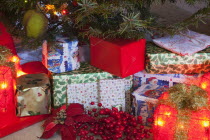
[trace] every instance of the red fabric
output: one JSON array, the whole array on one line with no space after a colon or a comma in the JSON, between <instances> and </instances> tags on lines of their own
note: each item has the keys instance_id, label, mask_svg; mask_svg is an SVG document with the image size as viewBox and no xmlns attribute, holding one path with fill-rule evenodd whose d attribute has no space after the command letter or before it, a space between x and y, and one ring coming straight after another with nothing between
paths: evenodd
<instances>
[{"instance_id":1,"label":"red fabric","mask_svg":"<svg viewBox=\"0 0 210 140\"><path fill-rule=\"evenodd\" d=\"M41 63L43 62L37 61L32 61L34 62L29 62L22 65L21 64L22 71L28 74L43 73L49 74L48 73L48 69Z\"/></svg>"},{"instance_id":2,"label":"red fabric","mask_svg":"<svg viewBox=\"0 0 210 140\"><path fill-rule=\"evenodd\" d=\"M13 53L14 55L18 55L17 54L14 44L13 40L11 36L6 30L5 26L0 22L0 45L5 46L12 51L10 52Z\"/></svg>"},{"instance_id":3,"label":"red fabric","mask_svg":"<svg viewBox=\"0 0 210 140\"><path fill-rule=\"evenodd\" d=\"M0 88L0 138L19 130L24 128L28 126L38 122L46 118L49 115L42 115L26 117L22 117L20 118L16 116L16 102L14 86L14 81L15 81L11 71L9 67L1 66L0 69L0 84L4 83L8 86L4 89L2 89L1 85Z\"/></svg>"},{"instance_id":4,"label":"red fabric","mask_svg":"<svg viewBox=\"0 0 210 140\"><path fill-rule=\"evenodd\" d=\"M120 77L126 77L140 71L144 69L145 53L145 44L146 40L145 39L141 39L137 41L125 40L117 40L109 42L110 41L105 41L101 39L93 37L90 38L91 47L90 45L91 59L91 65L92 65L108 72Z\"/></svg>"}]
</instances>

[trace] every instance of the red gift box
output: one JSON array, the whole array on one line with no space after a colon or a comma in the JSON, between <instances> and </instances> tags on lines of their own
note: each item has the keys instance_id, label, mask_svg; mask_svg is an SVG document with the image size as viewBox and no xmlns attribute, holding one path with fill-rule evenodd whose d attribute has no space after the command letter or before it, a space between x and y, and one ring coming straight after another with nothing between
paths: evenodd
<instances>
[{"instance_id":1,"label":"red gift box","mask_svg":"<svg viewBox=\"0 0 210 140\"><path fill-rule=\"evenodd\" d=\"M145 57L145 45L146 41L145 39L141 39L137 41L125 40L120 40L120 39L112 41L106 41L95 37L91 37L90 40L91 46L90 44L91 65L92 65L108 72L120 77L126 77L144 69Z\"/></svg>"},{"instance_id":2,"label":"red gift box","mask_svg":"<svg viewBox=\"0 0 210 140\"><path fill-rule=\"evenodd\" d=\"M15 79L13 76L10 68L5 66L1 66L0 69L0 138L5 136L9 134L24 128L35 123L40 121L47 117L47 115L42 115L26 117L17 117L16 114L16 107L15 88Z\"/></svg>"}]
</instances>

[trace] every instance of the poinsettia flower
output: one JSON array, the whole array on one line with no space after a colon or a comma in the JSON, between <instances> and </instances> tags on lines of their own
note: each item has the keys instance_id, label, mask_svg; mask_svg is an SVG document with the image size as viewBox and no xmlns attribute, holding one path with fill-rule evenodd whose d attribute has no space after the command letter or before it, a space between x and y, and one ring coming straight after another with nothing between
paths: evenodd
<instances>
[{"instance_id":1,"label":"poinsettia flower","mask_svg":"<svg viewBox=\"0 0 210 140\"><path fill-rule=\"evenodd\" d=\"M43 123L44 131L41 137L39 138L45 138L45 139L49 138L53 136L55 132L60 131L62 138L62 140L72 140L76 139L76 132L75 127L74 127L76 123L82 123L91 122L95 121L94 118L86 114L85 113L83 106L83 105L77 103L73 103L68 106L64 105L57 109L53 109L51 116Z\"/></svg>"}]
</instances>

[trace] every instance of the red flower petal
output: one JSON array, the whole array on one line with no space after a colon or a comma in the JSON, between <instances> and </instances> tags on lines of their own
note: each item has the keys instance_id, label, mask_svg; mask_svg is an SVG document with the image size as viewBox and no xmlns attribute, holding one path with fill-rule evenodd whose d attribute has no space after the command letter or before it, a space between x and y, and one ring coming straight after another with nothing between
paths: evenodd
<instances>
[{"instance_id":1,"label":"red flower petal","mask_svg":"<svg viewBox=\"0 0 210 140\"><path fill-rule=\"evenodd\" d=\"M94 118L86 114L82 115L75 116L73 117L74 121L79 122L93 122L96 120Z\"/></svg>"},{"instance_id":2,"label":"red flower petal","mask_svg":"<svg viewBox=\"0 0 210 140\"><path fill-rule=\"evenodd\" d=\"M53 127L57 126L55 125L58 125L53 122L49 123L47 123L49 124L45 126L45 130L43 131L50 131Z\"/></svg>"},{"instance_id":3,"label":"red flower petal","mask_svg":"<svg viewBox=\"0 0 210 140\"><path fill-rule=\"evenodd\" d=\"M61 128L61 132L60 130L61 134L62 140L76 140L76 133L74 132L74 128L71 126L64 126Z\"/></svg>"},{"instance_id":4,"label":"red flower petal","mask_svg":"<svg viewBox=\"0 0 210 140\"><path fill-rule=\"evenodd\" d=\"M42 126L45 127L50 123L54 121L54 116L50 115L52 116L50 116L47 118Z\"/></svg>"},{"instance_id":5,"label":"red flower petal","mask_svg":"<svg viewBox=\"0 0 210 140\"><path fill-rule=\"evenodd\" d=\"M82 115L84 113L84 109L83 105L77 103L73 103L69 105L69 108L68 106L66 113L67 111L67 116L71 116Z\"/></svg>"},{"instance_id":6,"label":"red flower petal","mask_svg":"<svg viewBox=\"0 0 210 140\"><path fill-rule=\"evenodd\" d=\"M40 138L48 139L49 138L53 136L55 132L59 130L61 128L59 127L61 126L57 125L51 129L49 130L51 131L44 131L41 137Z\"/></svg>"},{"instance_id":7,"label":"red flower petal","mask_svg":"<svg viewBox=\"0 0 210 140\"><path fill-rule=\"evenodd\" d=\"M65 124L68 126L73 125L74 121L72 117L67 117L65 121Z\"/></svg>"}]
</instances>

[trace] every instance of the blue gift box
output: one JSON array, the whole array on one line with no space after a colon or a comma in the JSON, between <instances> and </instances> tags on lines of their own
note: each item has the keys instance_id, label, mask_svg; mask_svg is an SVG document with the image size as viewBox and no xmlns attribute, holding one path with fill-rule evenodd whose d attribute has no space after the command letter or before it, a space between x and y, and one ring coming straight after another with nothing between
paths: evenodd
<instances>
[{"instance_id":1,"label":"blue gift box","mask_svg":"<svg viewBox=\"0 0 210 140\"><path fill-rule=\"evenodd\" d=\"M133 79L135 80L133 81L134 87L134 91L132 94L134 97L132 107L133 114L137 116L142 116L143 122L144 125L148 125L148 126L152 123L148 122L148 118L152 118L155 110L158 99L161 95L163 93L168 90L168 88L178 83L192 83L198 81L197 78L201 76L201 74L190 75L182 74L149 74L144 71L140 71L142 72L135 73Z\"/></svg>"},{"instance_id":2,"label":"blue gift box","mask_svg":"<svg viewBox=\"0 0 210 140\"><path fill-rule=\"evenodd\" d=\"M63 38L59 38L58 40L57 38L57 45L55 49L51 49L48 51L47 62L47 66L48 70L54 73L59 73L66 72L74 70L79 69L80 65L78 53L78 41L76 40L71 41L67 39Z\"/></svg>"},{"instance_id":3,"label":"blue gift box","mask_svg":"<svg viewBox=\"0 0 210 140\"><path fill-rule=\"evenodd\" d=\"M26 63L29 62L38 61L42 61L42 47L40 47L34 50L32 49L27 49L23 48L19 45L16 45L16 47L17 53L20 59L20 63L21 65Z\"/></svg>"}]
</instances>

